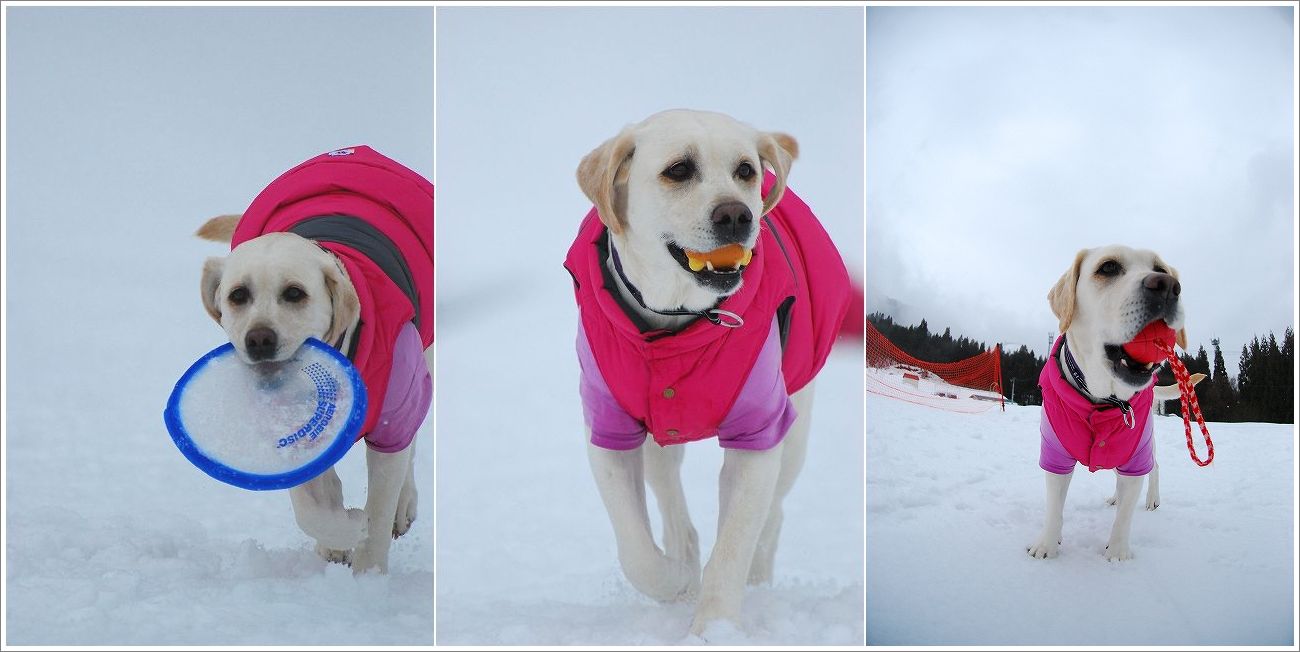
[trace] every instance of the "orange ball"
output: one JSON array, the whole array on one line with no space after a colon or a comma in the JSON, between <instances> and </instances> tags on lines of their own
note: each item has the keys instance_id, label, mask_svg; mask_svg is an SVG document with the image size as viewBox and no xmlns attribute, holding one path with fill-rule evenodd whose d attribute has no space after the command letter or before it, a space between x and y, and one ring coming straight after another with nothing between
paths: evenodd
<instances>
[{"instance_id":1,"label":"orange ball","mask_svg":"<svg viewBox=\"0 0 1300 652\"><path fill-rule=\"evenodd\" d=\"M690 250L686 251L688 257L711 262L714 266L725 267L733 267L740 263L745 256L748 250L738 244L731 244L708 252L701 252Z\"/></svg>"}]
</instances>

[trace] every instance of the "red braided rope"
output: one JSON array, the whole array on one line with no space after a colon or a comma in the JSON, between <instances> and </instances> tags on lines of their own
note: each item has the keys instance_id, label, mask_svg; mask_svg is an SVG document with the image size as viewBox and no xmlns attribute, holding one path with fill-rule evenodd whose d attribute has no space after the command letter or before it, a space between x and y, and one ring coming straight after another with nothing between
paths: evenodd
<instances>
[{"instance_id":1,"label":"red braided rope","mask_svg":"<svg viewBox=\"0 0 1300 652\"><path fill-rule=\"evenodd\" d=\"M1187 447L1194 462L1199 466L1205 467L1212 462L1214 457L1214 447L1200 408L1198 400L1193 388L1188 370L1178 357L1173 346L1158 338L1153 343L1164 352L1169 361L1180 391L1180 399L1185 430ZM1194 415L1202 433L1207 446L1208 458L1204 462L1199 458L1193 444L1192 432L1189 417L1189 400L1190 402L1190 414Z\"/></svg>"}]
</instances>

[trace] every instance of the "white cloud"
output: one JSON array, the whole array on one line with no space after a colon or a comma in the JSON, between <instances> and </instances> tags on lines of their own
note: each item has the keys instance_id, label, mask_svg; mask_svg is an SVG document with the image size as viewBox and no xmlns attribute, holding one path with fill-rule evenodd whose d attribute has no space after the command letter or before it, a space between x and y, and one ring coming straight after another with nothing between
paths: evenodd
<instances>
[{"instance_id":1,"label":"white cloud","mask_svg":"<svg viewBox=\"0 0 1300 652\"><path fill-rule=\"evenodd\" d=\"M1292 9L1272 7L1164 8L1051 7L919 8L871 7L868 11L867 61L868 199L867 249L868 309L905 305L902 320L922 318L981 340L1028 344L1042 351L1055 324L1044 296L1078 249L1116 242L1158 250L1182 272L1193 345L1222 337L1233 374L1240 345L1254 334L1292 326L1294 211L1292 196Z\"/></svg>"}]
</instances>

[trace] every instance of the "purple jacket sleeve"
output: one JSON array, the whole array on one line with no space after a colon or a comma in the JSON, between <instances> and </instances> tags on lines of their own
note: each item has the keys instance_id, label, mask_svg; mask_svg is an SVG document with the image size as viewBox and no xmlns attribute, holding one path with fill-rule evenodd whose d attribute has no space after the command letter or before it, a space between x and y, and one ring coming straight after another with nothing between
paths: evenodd
<instances>
[{"instance_id":1,"label":"purple jacket sleeve","mask_svg":"<svg viewBox=\"0 0 1300 652\"><path fill-rule=\"evenodd\" d=\"M768 336L738 397L719 427L719 444L724 448L751 450L767 450L782 441L797 415L788 395L782 368L782 350L775 321Z\"/></svg>"},{"instance_id":2,"label":"purple jacket sleeve","mask_svg":"<svg viewBox=\"0 0 1300 652\"><path fill-rule=\"evenodd\" d=\"M375 451L390 453L405 449L413 440L419 426L427 416L432 398L432 380L425 360L419 331L413 323L407 322L401 329L394 345L393 362L386 394L379 418L373 430L365 438L368 446Z\"/></svg>"},{"instance_id":3,"label":"purple jacket sleeve","mask_svg":"<svg viewBox=\"0 0 1300 652\"><path fill-rule=\"evenodd\" d=\"M631 450L641 446L647 434L643 424L626 413L617 402L599 370L584 331L579 324L576 344L580 367L580 385L579 390L586 424L591 430L591 443L599 447L611 450Z\"/></svg>"}]
</instances>

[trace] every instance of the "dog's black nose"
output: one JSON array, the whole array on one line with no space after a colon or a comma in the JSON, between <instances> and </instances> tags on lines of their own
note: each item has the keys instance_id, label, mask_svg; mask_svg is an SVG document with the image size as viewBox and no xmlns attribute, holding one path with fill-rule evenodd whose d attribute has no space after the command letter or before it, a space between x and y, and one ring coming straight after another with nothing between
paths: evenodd
<instances>
[{"instance_id":1,"label":"dog's black nose","mask_svg":"<svg viewBox=\"0 0 1300 652\"><path fill-rule=\"evenodd\" d=\"M272 329L264 327L251 329L246 335L245 348L250 358L255 361L264 360L274 357L277 347L277 335Z\"/></svg>"},{"instance_id":2,"label":"dog's black nose","mask_svg":"<svg viewBox=\"0 0 1300 652\"><path fill-rule=\"evenodd\" d=\"M729 242L739 242L748 238L752 229L753 216L749 208L744 203L732 201L720 204L714 208L710 217L715 235Z\"/></svg>"},{"instance_id":3,"label":"dog's black nose","mask_svg":"<svg viewBox=\"0 0 1300 652\"><path fill-rule=\"evenodd\" d=\"M1180 296L1181 290L1181 286L1178 280L1166 273L1151 273L1143 279L1143 286L1146 291L1157 297L1163 298L1167 297L1171 298Z\"/></svg>"}]
</instances>

